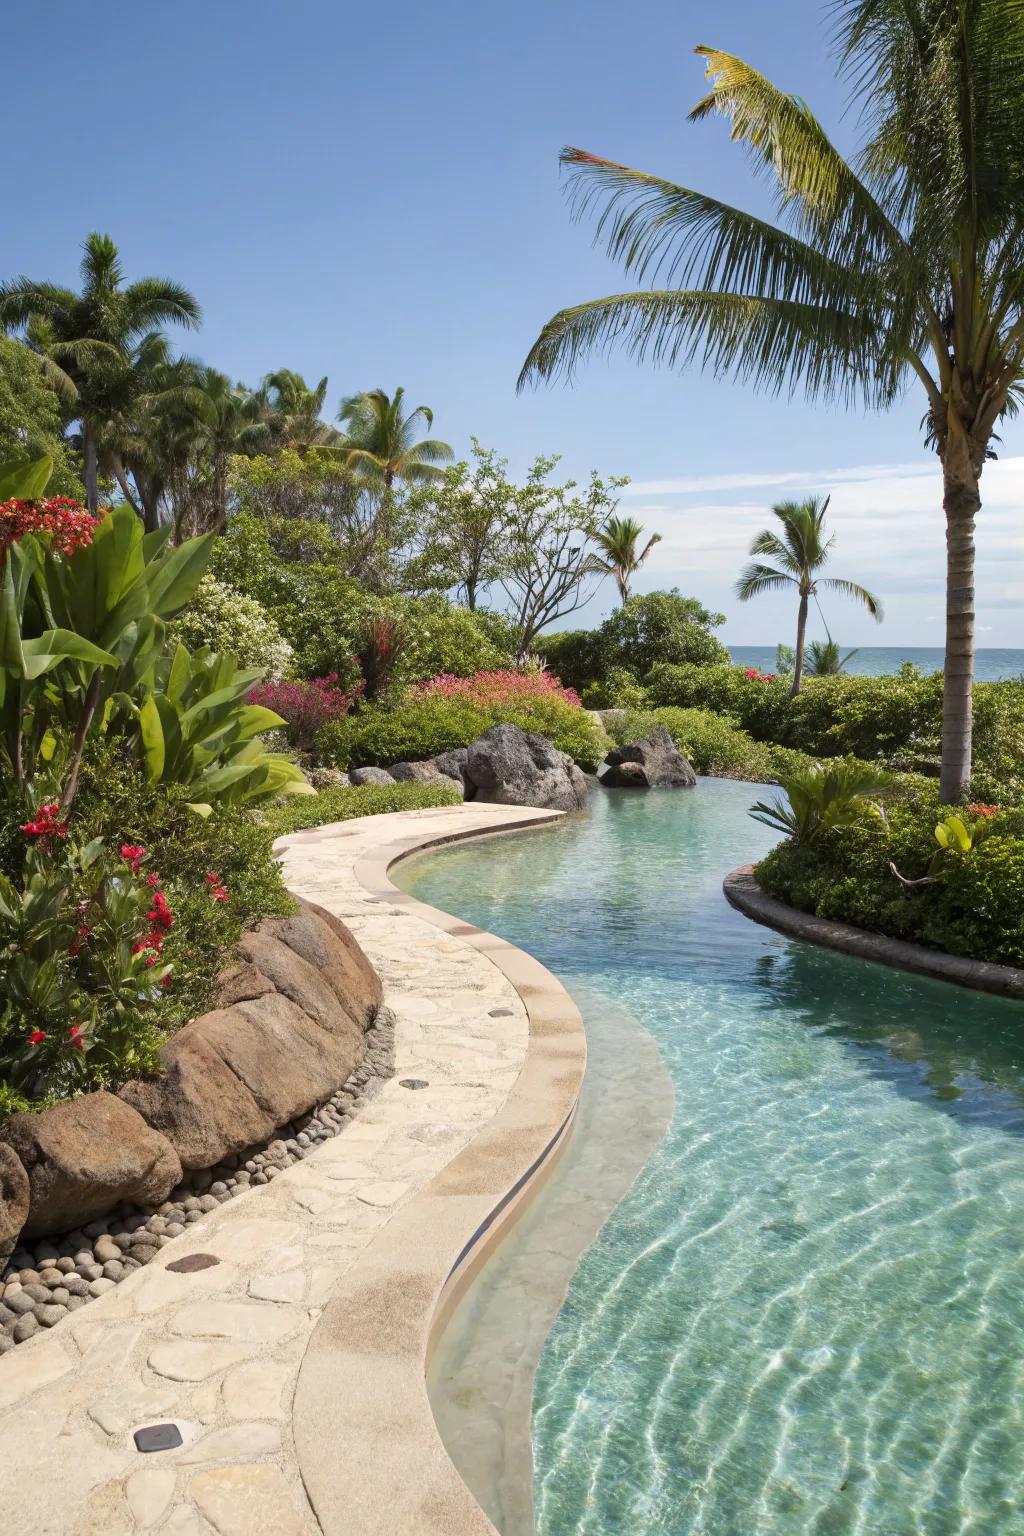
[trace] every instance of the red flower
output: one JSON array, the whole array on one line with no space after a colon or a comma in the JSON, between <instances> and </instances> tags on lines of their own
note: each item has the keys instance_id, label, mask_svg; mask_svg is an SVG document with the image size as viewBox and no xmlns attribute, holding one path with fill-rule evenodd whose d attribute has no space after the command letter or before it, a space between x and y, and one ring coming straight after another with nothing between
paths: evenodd
<instances>
[{"instance_id":1,"label":"red flower","mask_svg":"<svg viewBox=\"0 0 1024 1536\"><path fill-rule=\"evenodd\" d=\"M168 931L173 927L174 919L173 915L169 908L165 897L159 889L154 892L153 906L147 913L148 920L155 926Z\"/></svg>"},{"instance_id":2,"label":"red flower","mask_svg":"<svg viewBox=\"0 0 1024 1536\"><path fill-rule=\"evenodd\" d=\"M988 818L999 814L1001 808L997 805L984 803L972 803L968 806L968 810L973 814L983 818Z\"/></svg>"},{"instance_id":3,"label":"red flower","mask_svg":"<svg viewBox=\"0 0 1024 1536\"><path fill-rule=\"evenodd\" d=\"M145 884L152 889L159 889L160 885L160 876L155 873L150 873L145 878Z\"/></svg>"},{"instance_id":4,"label":"red flower","mask_svg":"<svg viewBox=\"0 0 1024 1536\"><path fill-rule=\"evenodd\" d=\"M140 845L123 844L120 849L120 856L130 867L133 873L137 874L141 863L146 854L145 848Z\"/></svg>"},{"instance_id":5,"label":"red flower","mask_svg":"<svg viewBox=\"0 0 1024 1536\"><path fill-rule=\"evenodd\" d=\"M34 1030L28 1037L28 1044L32 1046L36 1046L42 1043L47 1037L46 1032L41 1030Z\"/></svg>"},{"instance_id":6,"label":"red flower","mask_svg":"<svg viewBox=\"0 0 1024 1536\"><path fill-rule=\"evenodd\" d=\"M79 927L76 937L68 948L67 953L70 957L76 956L80 951L83 945L93 933L93 929L87 925L83 925Z\"/></svg>"},{"instance_id":7,"label":"red flower","mask_svg":"<svg viewBox=\"0 0 1024 1536\"><path fill-rule=\"evenodd\" d=\"M464 678L444 673L415 686L412 697L460 697L483 704L499 704L532 697L555 697L573 706L580 706L580 697L574 690L563 687L556 675L545 671L518 672L510 669L477 672L472 677Z\"/></svg>"},{"instance_id":8,"label":"red flower","mask_svg":"<svg viewBox=\"0 0 1024 1536\"><path fill-rule=\"evenodd\" d=\"M81 1025L76 1024L71 1026L68 1036L68 1044L72 1048L84 1051L86 1043L83 1034Z\"/></svg>"},{"instance_id":9,"label":"red flower","mask_svg":"<svg viewBox=\"0 0 1024 1536\"><path fill-rule=\"evenodd\" d=\"M215 901L226 902L230 899L228 890L222 882L217 874L211 872L206 875L206 881L210 889L211 898Z\"/></svg>"},{"instance_id":10,"label":"red flower","mask_svg":"<svg viewBox=\"0 0 1024 1536\"><path fill-rule=\"evenodd\" d=\"M27 534L48 535L53 551L70 557L78 550L91 544L94 530L100 522L76 501L65 496L38 500L11 499L0 503L0 555Z\"/></svg>"},{"instance_id":11,"label":"red flower","mask_svg":"<svg viewBox=\"0 0 1024 1536\"><path fill-rule=\"evenodd\" d=\"M44 847L49 845L49 841L55 838L62 839L67 836L67 823L60 819L60 803L56 801L40 806L35 815L35 819L21 825L20 829L26 837L38 839Z\"/></svg>"}]
</instances>

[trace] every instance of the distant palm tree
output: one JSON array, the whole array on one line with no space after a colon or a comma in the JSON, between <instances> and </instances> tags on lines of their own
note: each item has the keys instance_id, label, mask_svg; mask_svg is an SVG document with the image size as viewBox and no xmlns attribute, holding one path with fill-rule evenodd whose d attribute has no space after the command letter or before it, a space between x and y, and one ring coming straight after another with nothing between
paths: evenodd
<instances>
[{"instance_id":1,"label":"distant palm tree","mask_svg":"<svg viewBox=\"0 0 1024 1536\"><path fill-rule=\"evenodd\" d=\"M8 331L23 330L29 345L42 357L48 376L69 403L68 408L82 424L87 504L93 512L98 506L98 440L119 409L110 394L118 396L124 385L124 368L141 339L167 322L195 328L200 320L200 308L195 298L184 287L168 279L144 278L125 287L118 248L109 236L92 232L83 244L81 292L22 276L0 286L0 327Z\"/></svg>"},{"instance_id":2,"label":"distant palm tree","mask_svg":"<svg viewBox=\"0 0 1024 1536\"><path fill-rule=\"evenodd\" d=\"M231 457L258 454L270 447L270 431L262 416L258 397L213 367L201 368L198 391L192 396L191 407L193 421L191 449L201 487L205 529L223 532L228 519L228 474Z\"/></svg>"},{"instance_id":3,"label":"distant palm tree","mask_svg":"<svg viewBox=\"0 0 1024 1536\"><path fill-rule=\"evenodd\" d=\"M325 375L315 387L308 386L302 375L289 369L280 369L265 376L258 395L275 445L302 451L312 447L328 446L338 442L341 436L337 429L320 419L328 387L328 379Z\"/></svg>"},{"instance_id":4,"label":"distant palm tree","mask_svg":"<svg viewBox=\"0 0 1024 1536\"><path fill-rule=\"evenodd\" d=\"M413 485L441 479L443 472L437 465L453 460L453 450L448 444L436 439L415 440L420 419L429 431L433 422L433 411L421 405L403 417L404 391L400 386L391 398L382 390L364 392L342 401L337 420L349 428L340 441L348 464L357 474L379 482L389 491L397 479Z\"/></svg>"},{"instance_id":5,"label":"distant palm tree","mask_svg":"<svg viewBox=\"0 0 1024 1536\"><path fill-rule=\"evenodd\" d=\"M751 555L766 556L778 562L774 567L756 561L745 568L736 585L736 593L742 602L767 592L795 588L799 595L798 620L791 693L794 697L799 692L802 678L806 626L809 602L822 589L838 591L860 602L878 622L882 620L883 612L880 600L858 584L843 578L822 577L818 574L826 564L836 536L825 537L824 521L830 498L811 497L801 502L785 501L771 508L781 525L781 533L764 529L756 535L750 547Z\"/></svg>"},{"instance_id":6,"label":"distant palm tree","mask_svg":"<svg viewBox=\"0 0 1024 1536\"><path fill-rule=\"evenodd\" d=\"M645 530L636 519L611 517L602 531L593 536L605 557L593 556L590 568L593 572L602 572L614 576L618 589L621 604L624 606L628 599L631 578L644 562L654 545L661 541L662 536L656 533L652 535L642 549L637 548Z\"/></svg>"},{"instance_id":7,"label":"distant palm tree","mask_svg":"<svg viewBox=\"0 0 1024 1536\"><path fill-rule=\"evenodd\" d=\"M806 663L805 670L808 676L833 676L843 672L848 662L858 653L856 649L849 651L845 656L841 655L839 645L829 636L825 641L815 640L808 643L806 653Z\"/></svg>"}]
</instances>

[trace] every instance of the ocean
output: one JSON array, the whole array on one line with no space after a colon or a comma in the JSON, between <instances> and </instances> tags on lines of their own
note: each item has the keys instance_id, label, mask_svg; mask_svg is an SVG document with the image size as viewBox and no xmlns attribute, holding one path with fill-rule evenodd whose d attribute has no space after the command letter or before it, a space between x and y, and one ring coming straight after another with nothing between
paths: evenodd
<instances>
[{"instance_id":1,"label":"ocean","mask_svg":"<svg viewBox=\"0 0 1024 1536\"><path fill-rule=\"evenodd\" d=\"M857 649L844 669L847 673L874 676L896 672L903 662L910 661L925 673L943 670L944 653L941 647L895 647L865 646ZM994 681L1024 676L1024 649L1008 648L978 648L975 658L975 676L978 681ZM738 664L758 668L765 672L773 672L777 653L774 646L728 646L732 659Z\"/></svg>"}]
</instances>

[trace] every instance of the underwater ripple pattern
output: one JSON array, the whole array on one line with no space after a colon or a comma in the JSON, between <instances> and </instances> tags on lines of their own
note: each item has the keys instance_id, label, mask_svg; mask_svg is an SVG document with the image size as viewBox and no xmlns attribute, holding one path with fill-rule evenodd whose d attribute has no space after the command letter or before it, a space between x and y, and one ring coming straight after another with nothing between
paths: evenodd
<instances>
[{"instance_id":1,"label":"underwater ripple pattern","mask_svg":"<svg viewBox=\"0 0 1024 1536\"><path fill-rule=\"evenodd\" d=\"M417 894L526 946L566 981L604 990L654 1033L676 1087L676 1112L665 1141L580 1264L542 1357L534 1392L535 1495L538 1536L987 1536L1024 1533L1024 1248L1024 1009L787 941L732 913L719 892L723 873L768 846L768 835L745 817L753 786L704 779L693 793L595 795L590 821L434 856L414 878Z\"/></svg>"}]
</instances>

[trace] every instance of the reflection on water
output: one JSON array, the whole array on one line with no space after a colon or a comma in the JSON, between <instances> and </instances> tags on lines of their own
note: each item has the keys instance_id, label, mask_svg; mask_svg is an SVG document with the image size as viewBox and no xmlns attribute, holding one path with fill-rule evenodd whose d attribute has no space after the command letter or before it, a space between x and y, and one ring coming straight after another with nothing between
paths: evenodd
<instances>
[{"instance_id":1,"label":"reflection on water","mask_svg":"<svg viewBox=\"0 0 1024 1536\"><path fill-rule=\"evenodd\" d=\"M1024 1480L1024 1271L1020 1235L1024 1227L1024 1008L790 942L746 921L721 899L721 875L768 847L769 834L746 817L753 786L705 780L691 793L596 795L591 820L439 855L416 873L416 894L524 945L559 974L584 981L637 1017L656 1038L676 1088L676 1111L666 1139L581 1264L542 1355L534 1396L537 1524L540 1535L803 1536L803 1532L895 1536L1024 1533L1018 1494Z\"/></svg>"}]
</instances>

